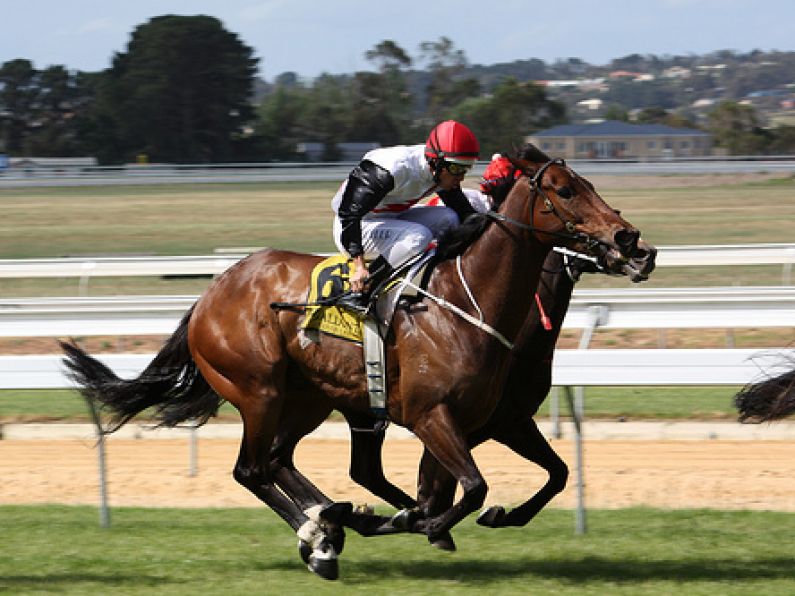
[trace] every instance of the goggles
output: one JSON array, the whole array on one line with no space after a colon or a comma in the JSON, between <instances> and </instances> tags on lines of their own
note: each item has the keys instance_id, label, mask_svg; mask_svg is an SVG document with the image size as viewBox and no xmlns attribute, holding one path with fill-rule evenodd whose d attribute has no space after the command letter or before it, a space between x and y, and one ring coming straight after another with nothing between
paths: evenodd
<instances>
[{"instance_id":1,"label":"goggles","mask_svg":"<svg viewBox=\"0 0 795 596\"><path fill-rule=\"evenodd\" d=\"M458 176L465 175L471 170L474 164L463 164L452 162L445 162L443 167L451 174L454 176Z\"/></svg>"}]
</instances>

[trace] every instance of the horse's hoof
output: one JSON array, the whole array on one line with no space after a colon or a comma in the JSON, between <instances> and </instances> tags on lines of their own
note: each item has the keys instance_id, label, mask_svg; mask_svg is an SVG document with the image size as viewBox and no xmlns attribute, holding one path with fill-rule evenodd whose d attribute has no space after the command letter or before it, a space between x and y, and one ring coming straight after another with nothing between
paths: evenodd
<instances>
[{"instance_id":1,"label":"horse's hoof","mask_svg":"<svg viewBox=\"0 0 795 596\"><path fill-rule=\"evenodd\" d=\"M344 521L353 511L353 505L349 502L335 502L322 508L319 513L319 517L325 522L336 525L344 525Z\"/></svg>"},{"instance_id":2,"label":"horse's hoof","mask_svg":"<svg viewBox=\"0 0 795 596\"><path fill-rule=\"evenodd\" d=\"M325 539L310 553L307 565L308 569L322 578L329 580L336 580L339 576L339 566L337 553L332 545Z\"/></svg>"},{"instance_id":3,"label":"horse's hoof","mask_svg":"<svg viewBox=\"0 0 795 596\"><path fill-rule=\"evenodd\" d=\"M403 509L397 513L391 518L390 522L392 526L401 530L408 532L412 531L412 530L419 517L418 511L411 509Z\"/></svg>"},{"instance_id":4,"label":"horse's hoof","mask_svg":"<svg viewBox=\"0 0 795 596\"><path fill-rule=\"evenodd\" d=\"M501 506L493 506L481 512L476 521L480 525L494 528L503 526L506 516L506 510Z\"/></svg>"},{"instance_id":5,"label":"horse's hoof","mask_svg":"<svg viewBox=\"0 0 795 596\"><path fill-rule=\"evenodd\" d=\"M309 564L310 556L312 552L312 548L310 544L304 540L299 539L298 544L298 548L299 554L301 558L305 564Z\"/></svg>"},{"instance_id":6,"label":"horse's hoof","mask_svg":"<svg viewBox=\"0 0 795 596\"><path fill-rule=\"evenodd\" d=\"M453 552L457 550L457 548L450 532L446 532L437 536L428 536L429 543L436 548L449 552Z\"/></svg>"},{"instance_id":7,"label":"horse's hoof","mask_svg":"<svg viewBox=\"0 0 795 596\"><path fill-rule=\"evenodd\" d=\"M339 566L337 558L330 559L314 557L314 552L310 557L307 566L310 571L327 580L336 580L339 576Z\"/></svg>"}]
</instances>

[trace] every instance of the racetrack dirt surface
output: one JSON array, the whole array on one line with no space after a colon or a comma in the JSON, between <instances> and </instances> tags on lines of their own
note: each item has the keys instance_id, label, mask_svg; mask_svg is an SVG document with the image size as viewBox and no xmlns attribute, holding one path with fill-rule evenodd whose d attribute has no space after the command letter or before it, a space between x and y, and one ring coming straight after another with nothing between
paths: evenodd
<instances>
[{"instance_id":1,"label":"racetrack dirt surface","mask_svg":"<svg viewBox=\"0 0 795 596\"><path fill-rule=\"evenodd\" d=\"M586 505L592 508L619 508L638 505L666 508L697 508L774 510L795 512L795 441L694 441L586 440L585 455ZM194 507L258 507L260 502L232 480L231 470L238 452L238 441L224 439L200 440L198 450L198 476L189 476L189 441L178 439L139 440L111 438L107 443L109 494L111 506ZM0 504L98 504L97 452L90 437L83 440L0 440ZM348 440L309 438L299 445L296 466L333 499L375 504L380 502L348 479ZM475 449L475 457L490 487L487 504L520 503L541 486L546 476L536 467L496 444L490 443ZM410 494L415 494L416 471L421 449L417 439L387 440L384 456L386 475ZM551 505L570 509L576 505L576 484L573 472L566 490ZM573 470L575 458L572 440L553 440L553 446Z\"/></svg>"}]
</instances>

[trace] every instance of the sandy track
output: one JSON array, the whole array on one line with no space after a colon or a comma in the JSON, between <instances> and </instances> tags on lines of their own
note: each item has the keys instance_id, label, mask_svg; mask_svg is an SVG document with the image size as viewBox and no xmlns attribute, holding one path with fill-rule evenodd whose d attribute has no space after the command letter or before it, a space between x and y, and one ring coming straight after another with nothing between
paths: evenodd
<instances>
[{"instance_id":1,"label":"sandy track","mask_svg":"<svg viewBox=\"0 0 795 596\"><path fill-rule=\"evenodd\" d=\"M589 441L586 445L586 491L588 507L611 508L641 505L669 508L769 509L795 512L795 443L787 441L611 441ZM258 506L259 502L231 479L230 471L239 448L236 440L202 440L199 445L199 473L195 478L188 475L189 444L184 440L113 440L108 441L109 491L112 506L156 506L205 507ZM0 440L0 504L42 503L97 504L97 453L89 439L48 441L28 440ZM309 440L300 444L296 459L298 467L333 499L375 503L380 502L350 481L347 474L348 444L346 440ZM487 504L520 502L545 481L542 471L497 444L488 444L475 450L475 456L490 486ZM388 440L385 455L387 477L413 495L420 444L415 440ZM574 507L576 495L573 477L566 491L552 502L555 507ZM558 452L573 468L574 454L572 441L562 440L553 443Z\"/></svg>"}]
</instances>

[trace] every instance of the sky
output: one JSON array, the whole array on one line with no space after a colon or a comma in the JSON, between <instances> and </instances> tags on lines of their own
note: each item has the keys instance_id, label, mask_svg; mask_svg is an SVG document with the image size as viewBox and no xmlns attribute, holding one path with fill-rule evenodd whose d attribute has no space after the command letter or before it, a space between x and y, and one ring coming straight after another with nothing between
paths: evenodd
<instances>
[{"instance_id":1,"label":"sky","mask_svg":"<svg viewBox=\"0 0 795 596\"><path fill-rule=\"evenodd\" d=\"M132 30L155 16L204 14L216 17L260 58L260 77L270 81L287 70L309 79L324 73L339 74L373 69L363 54L383 40L393 40L413 58L420 58L419 43L448 37L472 64L488 65L538 57L547 62L574 57L599 65L630 54L680 55L701 54L727 49L745 53L753 49L795 51L795 3L791 0L613 0L579 0L548 2L525 0L499 0L493 3L462 0L134 0L0 0L0 63L17 58L30 59L38 70L57 63L73 70L96 71L109 67L114 53L126 51Z\"/></svg>"}]
</instances>

